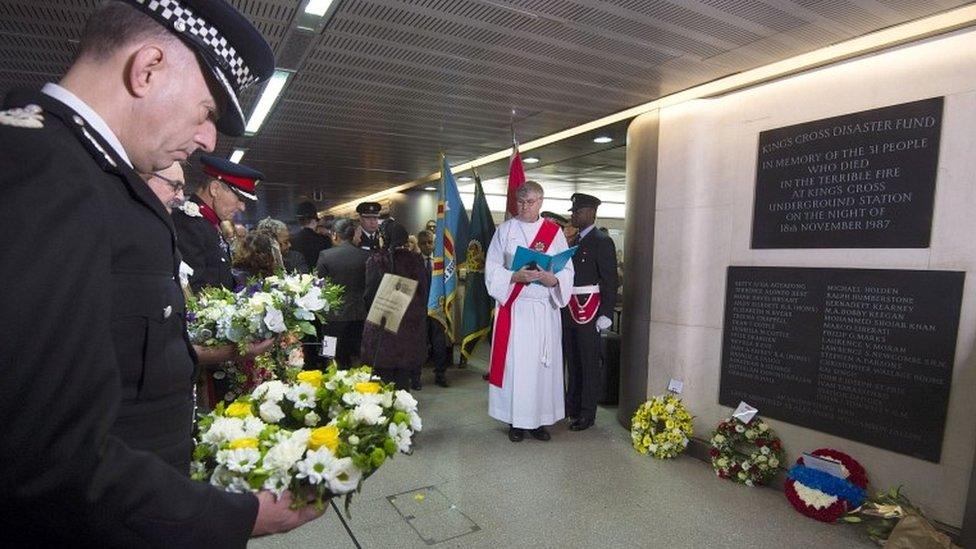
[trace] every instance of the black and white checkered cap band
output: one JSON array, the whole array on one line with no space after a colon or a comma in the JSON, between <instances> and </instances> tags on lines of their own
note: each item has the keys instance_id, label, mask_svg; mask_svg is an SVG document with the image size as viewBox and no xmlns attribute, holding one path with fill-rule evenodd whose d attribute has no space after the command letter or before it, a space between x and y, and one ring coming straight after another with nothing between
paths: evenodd
<instances>
[{"instance_id":1,"label":"black and white checkered cap band","mask_svg":"<svg viewBox=\"0 0 976 549\"><path fill-rule=\"evenodd\" d=\"M259 79L251 71L242 57L238 55L235 49L220 33L218 29L202 18L194 14L192 9L184 6L177 0L135 0L156 15L158 19L168 23L179 33L188 33L207 46L215 55L227 77L232 78L238 93Z\"/></svg>"}]
</instances>

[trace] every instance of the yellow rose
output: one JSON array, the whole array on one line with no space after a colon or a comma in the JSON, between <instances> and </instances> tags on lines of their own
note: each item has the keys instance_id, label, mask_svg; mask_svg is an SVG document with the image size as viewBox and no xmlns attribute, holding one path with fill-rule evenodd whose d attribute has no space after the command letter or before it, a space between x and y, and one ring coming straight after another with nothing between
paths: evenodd
<instances>
[{"instance_id":1,"label":"yellow rose","mask_svg":"<svg viewBox=\"0 0 976 549\"><path fill-rule=\"evenodd\" d=\"M240 438L232 440L229 445L229 448L233 450L245 448L258 448L259 442L257 438L251 438Z\"/></svg>"},{"instance_id":2,"label":"yellow rose","mask_svg":"<svg viewBox=\"0 0 976 549\"><path fill-rule=\"evenodd\" d=\"M297 377L298 381L306 383L316 388L321 388L324 376L322 370L308 370L298 373Z\"/></svg>"},{"instance_id":3,"label":"yellow rose","mask_svg":"<svg viewBox=\"0 0 976 549\"><path fill-rule=\"evenodd\" d=\"M252 415L250 403L234 402L227 407L224 414L228 417L243 418Z\"/></svg>"},{"instance_id":4,"label":"yellow rose","mask_svg":"<svg viewBox=\"0 0 976 549\"><path fill-rule=\"evenodd\" d=\"M374 394L379 393L381 388L379 383L373 382L359 382L361 383L356 383L354 387L355 391L366 394Z\"/></svg>"},{"instance_id":5,"label":"yellow rose","mask_svg":"<svg viewBox=\"0 0 976 549\"><path fill-rule=\"evenodd\" d=\"M308 443L308 447L314 451L324 445L334 452L335 452L339 444L339 431L337 427L333 426L326 426L312 430Z\"/></svg>"}]
</instances>

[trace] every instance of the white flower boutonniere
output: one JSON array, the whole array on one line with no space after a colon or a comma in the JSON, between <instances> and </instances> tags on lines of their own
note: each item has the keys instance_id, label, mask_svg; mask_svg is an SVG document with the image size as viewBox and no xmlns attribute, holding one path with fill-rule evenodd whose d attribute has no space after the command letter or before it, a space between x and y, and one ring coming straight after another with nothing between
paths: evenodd
<instances>
[{"instance_id":1,"label":"white flower boutonniere","mask_svg":"<svg viewBox=\"0 0 976 549\"><path fill-rule=\"evenodd\" d=\"M203 217L200 211L199 205L194 202L190 201L185 201L182 207L182 211L188 216L193 217Z\"/></svg>"}]
</instances>

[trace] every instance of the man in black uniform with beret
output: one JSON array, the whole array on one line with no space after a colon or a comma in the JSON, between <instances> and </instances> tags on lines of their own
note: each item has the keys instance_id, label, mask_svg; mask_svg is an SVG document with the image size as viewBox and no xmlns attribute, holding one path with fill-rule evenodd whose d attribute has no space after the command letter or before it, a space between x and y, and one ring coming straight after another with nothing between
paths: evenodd
<instances>
[{"instance_id":1,"label":"man in black uniform with beret","mask_svg":"<svg viewBox=\"0 0 976 549\"><path fill-rule=\"evenodd\" d=\"M173 211L173 222L176 229L178 246L184 261L194 270L190 278L190 285L194 292L208 286L221 286L233 290L234 280L231 271L231 260L230 246L219 230L222 221L232 221L235 213L246 211L246 201L256 201L255 188L264 175L246 166L234 163L222 158L204 155L200 157L201 170L210 178L178 210Z\"/></svg>"},{"instance_id":2,"label":"man in black uniform with beret","mask_svg":"<svg viewBox=\"0 0 976 549\"><path fill-rule=\"evenodd\" d=\"M191 451L193 356L186 334L175 235L169 215L140 175L163 170L199 148L213 150L217 131L239 135L245 122L236 96L245 86L269 77L274 66L271 50L253 26L223 0L117 0L102 6L90 19L80 42L80 53L63 79L38 91L14 91L5 98L0 120L0 230L17 235L0 254L0 274L4 279L4 313L0 318L0 417L5 418L0 443L0 478L5 479L5 496L0 504L0 527L7 543L34 546L120 546L243 547L249 535L288 530L315 516L315 511L289 511L290 496L276 502L270 494L231 494L191 480L175 466ZM138 429L156 436L131 437Z\"/></svg>"},{"instance_id":3,"label":"man in black uniform with beret","mask_svg":"<svg viewBox=\"0 0 976 549\"><path fill-rule=\"evenodd\" d=\"M574 431L584 430L593 425L603 377L600 355L600 333L611 327L617 287L616 252L614 242L609 236L595 228L596 213L601 200L593 196L576 192L572 197L571 222L580 232L571 244L579 247L573 258L574 284L570 301L563 313L563 335L568 373L568 382L566 402L567 416L575 418L569 428Z\"/></svg>"},{"instance_id":4,"label":"man in black uniform with beret","mask_svg":"<svg viewBox=\"0 0 976 549\"><path fill-rule=\"evenodd\" d=\"M381 204L377 202L362 202L357 205L356 211L359 217L360 225L357 235L358 239L355 243L359 247L366 250L375 250L382 247L382 240L379 231Z\"/></svg>"}]
</instances>

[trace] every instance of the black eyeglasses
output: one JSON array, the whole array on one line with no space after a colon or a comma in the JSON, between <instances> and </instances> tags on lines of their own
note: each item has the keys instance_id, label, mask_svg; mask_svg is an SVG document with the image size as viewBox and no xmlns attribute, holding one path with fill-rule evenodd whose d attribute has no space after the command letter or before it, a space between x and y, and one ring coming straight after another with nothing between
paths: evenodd
<instances>
[{"instance_id":1,"label":"black eyeglasses","mask_svg":"<svg viewBox=\"0 0 976 549\"><path fill-rule=\"evenodd\" d=\"M147 175L154 177L164 181L172 188L174 192L178 193L182 191L186 186L185 182L168 178L157 173L152 173Z\"/></svg>"}]
</instances>

